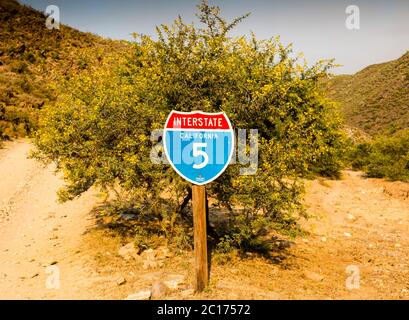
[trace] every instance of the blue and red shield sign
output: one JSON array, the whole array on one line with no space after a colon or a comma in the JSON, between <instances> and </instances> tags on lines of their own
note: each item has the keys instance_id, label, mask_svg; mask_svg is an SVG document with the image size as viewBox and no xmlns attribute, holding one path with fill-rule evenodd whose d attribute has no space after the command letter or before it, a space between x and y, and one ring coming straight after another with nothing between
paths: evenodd
<instances>
[{"instance_id":1,"label":"blue and red shield sign","mask_svg":"<svg viewBox=\"0 0 409 320\"><path fill-rule=\"evenodd\" d=\"M206 113L198 111L190 112L184 112L172 111L169 115L165 125L163 136L163 144L166 156L169 162L177 173L185 179L196 185L204 185L216 179L227 167L233 154L234 146L234 131L228 118L223 112L217 113Z\"/></svg>"}]
</instances>

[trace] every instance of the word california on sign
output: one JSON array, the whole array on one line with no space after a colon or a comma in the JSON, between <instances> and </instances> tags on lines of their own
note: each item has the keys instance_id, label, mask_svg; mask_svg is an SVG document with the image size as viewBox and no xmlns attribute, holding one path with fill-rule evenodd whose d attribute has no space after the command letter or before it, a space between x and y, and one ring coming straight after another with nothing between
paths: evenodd
<instances>
[{"instance_id":1,"label":"word california on sign","mask_svg":"<svg viewBox=\"0 0 409 320\"><path fill-rule=\"evenodd\" d=\"M225 113L205 113L200 111L186 112L172 111L167 118L163 135L163 143L165 154L169 162L177 173L185 179L194 184L199 185L204 185L214 180L221 175L228 165L232 157L234 148L234 131L230 122Z\"/></svg>"}]
</instances>

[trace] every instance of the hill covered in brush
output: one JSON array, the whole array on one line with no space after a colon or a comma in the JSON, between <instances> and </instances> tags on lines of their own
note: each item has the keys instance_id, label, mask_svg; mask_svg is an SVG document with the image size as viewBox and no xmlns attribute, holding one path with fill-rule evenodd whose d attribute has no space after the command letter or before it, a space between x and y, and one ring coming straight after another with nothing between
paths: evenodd
<instances>
[{"instance_id":1,"label":"hill covered in brush","mask_svg":"<svg viewBox=\"0 0 409 320\"><path fill-rule=\"evenodd\" d=\"M38 111L46 103L56 99L58 92L50 88L50 83L60 77L69 77L101 62L108 55L121 52L127 43L102 38L90 33L81 32L65 25L60 25L60 29L48 30L45 24L46 18L44 14L29 7L21 5L13 0L0 0L0 24L1 28L0 37L0 137L11 138L29 134L36 127Z\"/></svg>"},{"instance_id":2,"label":"hill covered in brush","mask_svg":"<svg viewBox=\"0 0 409 320\"><path fill-rule=\"evenodd\" d=\"M373 136L385 134L387 132L395 132L409 127L409 52L406 52L403 56L398 59L388 62L369 66L353 75L343 75L337 76L327 82L325 87L328 91L328 96L339 103L345 118L347 125L353 127L360 129Z\"/></svg>"}]
</instances>

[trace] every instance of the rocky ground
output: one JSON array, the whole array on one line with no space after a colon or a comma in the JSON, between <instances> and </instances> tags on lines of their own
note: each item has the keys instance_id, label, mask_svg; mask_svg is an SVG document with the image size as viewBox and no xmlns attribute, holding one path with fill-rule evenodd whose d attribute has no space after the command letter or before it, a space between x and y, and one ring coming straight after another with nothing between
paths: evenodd
<instances>
[{"instance_id":1,"label":"rocky ground","mask_svg":"<svg viewBox=\"0 0 409 320\"><path fill-rule=\"evenodd\" d=\"M165 247L139 252L134 246L111 232L97 227L93 210L103 202L98 193L90 191L70 203L57 204L55 192L63 183L51 167L45 168L26 156L32 145L24 141L6 143L0 154L0 298L5 299L146 299L150 298L179 299L394 299L409 299L409 184L364 178L360 172L345 171L341 180L333 181L319 179L307 182L306 206L312 218L302 222L309 235L286 242L284 248L273 260L250 255L245 258L234 259L227 264L212 262L210 287L199 295L193 295L193 261L191 252L172 253Z\"/></svg>"}]
</instances>

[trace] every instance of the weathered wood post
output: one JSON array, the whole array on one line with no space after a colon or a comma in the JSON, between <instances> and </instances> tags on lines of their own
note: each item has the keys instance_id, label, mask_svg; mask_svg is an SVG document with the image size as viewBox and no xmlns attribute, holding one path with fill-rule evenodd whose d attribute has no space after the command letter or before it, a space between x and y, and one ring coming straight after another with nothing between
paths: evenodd
<instances>
[{"instance_id":1,"label":"weathered wood post","mask_svg":"<svg viewBox=\"0 0 409 320\"><path fill-rule=\"evenodd\" d=\"M192 185L192 192L194 235L194 246L195 266L196 274L195 291L201 293L208 284L208 255L207 251L206 212L206 206L205 185Z\"/></svg>"}]
</instances>

